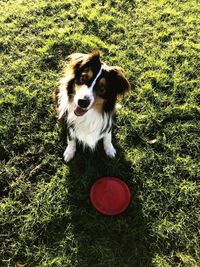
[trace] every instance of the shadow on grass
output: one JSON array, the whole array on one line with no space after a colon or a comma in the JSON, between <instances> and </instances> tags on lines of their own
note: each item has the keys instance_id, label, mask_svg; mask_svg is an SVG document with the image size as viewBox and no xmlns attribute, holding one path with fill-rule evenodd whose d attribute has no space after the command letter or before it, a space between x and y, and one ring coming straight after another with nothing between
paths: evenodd
<instances>
[{"instance_id":1,"label":"shadow on grass","mask_svg":"<svg viewBox=\"0 0 200 267\"><path fill-rule=\"evenodd\" d=\"M69 190L71 197L70 202L72 214L73 231L74 237L77 243L78 251L76 255L76 262L77 266L114 266L144 266L151 266L151 260L152 256L147 247L148 240L148 235L146 223L142 211L142 205L138 198L138 188L140 187L136 182L131 164L126 160L122 150L117 146L118 153L116 159L110 159L105 155L101 141L96 151L93 153L87 150L84 153L79 146L75 159L69 164L71 181ZM99 213L92 207L89 197L90 188L95 181L102 176L115 176L120 178L128 184L132 194L132 200L128 209L122 214L118 216L105 216Z\"/></svg>"}]
</instances>

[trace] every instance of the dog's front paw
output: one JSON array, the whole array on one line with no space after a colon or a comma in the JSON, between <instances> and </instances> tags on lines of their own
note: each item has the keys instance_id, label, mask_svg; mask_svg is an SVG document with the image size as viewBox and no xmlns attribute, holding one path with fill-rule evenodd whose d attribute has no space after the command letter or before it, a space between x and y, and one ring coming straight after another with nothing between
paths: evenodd
<instances>
[{"instance_id":1,"label":"dog's front paw","mask_svg":"<svg viewBox=\"0 0 200 267\"><path fill-rule=\"evenodd\" d=\"M105 146L104 148L107 155L108 156L112 158L114 158L116 154L116 150L111 143L109 146Z\"/></svg>"},{"instance_id":2,"label":"dog's front paw","mask_svg":"<svg viewBox=\"0 0 200 267\"><path fill-rule=\"evenodd\" d=\"M65 162L67 163L72 160L75 154L76 149L73 147L67 146L67 147L63 155L64 157Z\"/></svg>"}]
</instances>

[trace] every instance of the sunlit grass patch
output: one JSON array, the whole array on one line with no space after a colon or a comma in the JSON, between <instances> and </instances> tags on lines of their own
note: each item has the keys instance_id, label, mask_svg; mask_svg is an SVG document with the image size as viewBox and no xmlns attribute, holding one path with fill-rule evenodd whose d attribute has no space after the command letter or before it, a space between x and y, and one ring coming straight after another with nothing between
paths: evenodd
<instances>
[{"instance_id":1,"label":"sunlit grass patch","mask_svg":"<svg viewBox=\"0 0 200 267\"><path fill-rule=\"evenodd\" d=\"M0 8L0 29L1 33L0 46L0 96L0 117L1 201L1 248L0 252L1 266L67 266L138 267L199 266L199 146L199 51L199 4L195 1L96 1L40 0L32 1L1 1ZM54 86L58 83L67 55L74 52L88 52L96 48L100 49L102 62L123 67L132 87L131 93L123 101L123 108L119 111L114 129L114 143L117 149L117 157L113 160L106 158L100 142L94 154L80 147L74 160L67 166L63 161L62 154L65 146L61 129L57 123L51 97ZM108 175L119 177L128 184L132 192L132 202L127 211L119 217L105 217L95 211L90 204L89 191L91 186L97 178Z\"/></svg>"}]
</instances>

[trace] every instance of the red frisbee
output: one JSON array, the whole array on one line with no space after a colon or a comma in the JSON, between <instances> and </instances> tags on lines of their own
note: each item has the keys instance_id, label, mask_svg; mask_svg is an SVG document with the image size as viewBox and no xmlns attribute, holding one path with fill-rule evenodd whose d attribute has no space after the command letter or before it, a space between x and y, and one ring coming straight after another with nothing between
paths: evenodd
<instances>
[{"instance_id":1,"label":"red frisbee","mask_svg":"<svg viewBox=\"0 0 200 267\"><path fill-rule=\"evenodd\" d=\"M131 194L129 189L127 185L121 180L117 178L113 177L103 177L96 181L93 185L90 192L90 198L93 206L100 212L106 215L117 215L121 213L126 210L130 202L131 198Z\"/></svg>"}]
</instances>

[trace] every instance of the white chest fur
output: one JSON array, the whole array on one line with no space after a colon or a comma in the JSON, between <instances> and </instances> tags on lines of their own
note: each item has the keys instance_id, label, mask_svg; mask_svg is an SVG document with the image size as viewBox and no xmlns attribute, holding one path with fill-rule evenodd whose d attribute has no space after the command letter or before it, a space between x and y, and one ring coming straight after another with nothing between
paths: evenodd
<instances>
[{"instance_id":1,"label":"white chest fur","mask_svg":"<svg viewBox=\"0 0 200 267\"><path fill-rule=\"evenodd\" d=\"M70 107L68 111L68 116L67 121L69 125L72 125L72 129L73 129L72 133L77 140L83 143L83 145L86 145L93 149L95 148L97 142L102 138L103 138L107 131L106 130L110 129L112 121L111 120L111 116L109 116L105 113L103 116L99 113L93 109L90 109L87 113L80 117L78 117L74 114L73 107L72 108Z\"/></svg>"},{"instance_id":2,"label":"white chest fur","mask_svg":"<svg viewBox=\"0 0 200 267\"><path fill-rule=\"evenodd\" d=\"M101 114L92 108L85 113L84 115L79 117L74 114L75 105L74 102L69 102L66 90L60 90L58 97L58 101L59 105L58 110L58 118L60 118L67 113L66 120L68 127L71 126L71 130L70 132L71 136L79 141L88 146L92 149L94 149L98 141L106 135L110 131L112 124L112 115L107 113ZM62 82L60 88L62 89L64 82L64 78Z\"/></svg>"}]
</instances>

